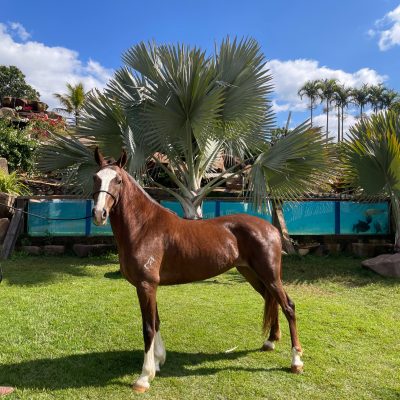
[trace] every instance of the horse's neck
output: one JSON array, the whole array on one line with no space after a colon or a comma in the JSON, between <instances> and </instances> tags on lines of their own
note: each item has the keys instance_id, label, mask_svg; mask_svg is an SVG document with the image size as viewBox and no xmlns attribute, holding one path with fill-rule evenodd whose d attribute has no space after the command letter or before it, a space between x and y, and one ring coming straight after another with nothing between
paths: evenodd
<instances>
[{"instance_id":1,"label":"horse's neck","mask_svg":"<svg viewBox=\"0 0 400 400\"><path fill-rule=\"evenodd\" d=\"M131 235L138 233L145 224L150 222L156 213L160 211L160 207L139 185L129 174L125 172L122 177L123 181L123 185L118 202L113 212L110 217L114 232L116 229L120 234L125 235L128 231Z\"/></svg>"}]
</instances>

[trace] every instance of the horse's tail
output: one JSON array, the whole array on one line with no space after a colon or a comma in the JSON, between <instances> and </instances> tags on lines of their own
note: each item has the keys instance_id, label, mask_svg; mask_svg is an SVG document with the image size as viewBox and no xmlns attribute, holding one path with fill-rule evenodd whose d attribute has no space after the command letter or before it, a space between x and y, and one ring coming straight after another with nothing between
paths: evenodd
<instances>
[{"instance_id":1,"label":"horse's tail","mask_svg":"<svg viewBox=\"0 0 400 400\"><path fill-rule=\"evenodd\" d=\"M276 300L273 296L269 291L270 290L266 289L264 298L265 298L264 312L263 321L262 333L266 336L271 327L273 323L277 320L278 316L278 304Z\"/></svg>"}]
</instances>

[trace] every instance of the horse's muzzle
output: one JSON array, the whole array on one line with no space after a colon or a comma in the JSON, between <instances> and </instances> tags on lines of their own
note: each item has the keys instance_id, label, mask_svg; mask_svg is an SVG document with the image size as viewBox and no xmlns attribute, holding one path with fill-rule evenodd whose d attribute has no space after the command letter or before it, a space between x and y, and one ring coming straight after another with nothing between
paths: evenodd
<instances>
[{"instance_id":1,"label":"horse's muzzle","mask_svg":"<svg viewBox=\"0 0 400 400\"><path fill-rule=\"evenodd\" d=\"M100 226L104 226L107 222L108 215L108 211L104 208L97 208L95 206L92 210L92 218L95 225Z\"/></svg>"}]
</instances>

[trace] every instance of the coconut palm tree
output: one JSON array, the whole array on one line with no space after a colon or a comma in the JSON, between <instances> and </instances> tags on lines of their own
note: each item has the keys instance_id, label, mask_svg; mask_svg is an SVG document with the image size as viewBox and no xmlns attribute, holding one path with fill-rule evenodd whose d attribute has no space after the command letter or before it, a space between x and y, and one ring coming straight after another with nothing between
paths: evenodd
<instances>
[{"instance_id":1,"label":"coconut palm tree","mask_svg":"<svg viewBox=\"0 0 400 400\"><path fill-rule=\"evenodd\" d=\"M352 102L359 106L360 110L360 116L361 120L363 118L363 114L364 108L369 102L369 86L368 84L364 84L359 88L353 88L352 91L351 95L352 99Z\"/></svg>"},{"instance_id":2,"label":"coconut palm tree","mask_svg":"<svg viewBox=\"0 0 400 400\"><path fill-rule=\"evenodd\" d=\"M392 111L388 111L377 114L372 114L370 118L365 118L361 120L350 129L350 139L344 142L344 165L347 181L353 187L359 189L361 195L365 197L376 196L390 196L396 231L396 248L400 250L400 115Z\"/></svg>"},{"instance_id":3,"label":"coconut palm tree","mask_svg":"<svg viewBox=\"0 0 400 400\"><path fill-rule=\"evenodd\" d=\"M266 195L287 196L294 199L324 180L330 171L329 150L318 129L311 129L310 124L302 124L272 147L269 141L269 133L274 126L269 97L271 90L271 77L265 66L266 61L257 42L252 39L239 40L227 38L222 42L214 56L209 57L202 50L182 45L160 45L140 43L127 51L122 58L127 66L117 71L103 92L95 91L87 96L76 137L53 136L53 142L41 149L40 168L45 171L58 170L69 176L70 180L91 189L91 175L95 169L91 148L83 145L78 139L83 137L93 139L105 153L118 157L122 145L126 147L129 154L128 171L140 179L148 161L155 163L174 183L176 190L166 187L149 175L151 182L176 198L181 205L187 218L200 218L202 202L208 193L243 171L245 163L253 163L250 186L254 201L259 208L267 206ZM213 171L213 163L222 153L242 161L208 179L208 173ZM169 165L161 163L156 153L166 156Z\"/></svg>"},{"instance_id":4,"label":"coconut palm tree","mask_svg":"<svg viewBox=\"0 0 400 400\"><path fill-rule=\"evenodd\" d=\"M313 121L313 109L314 111L316 101L319 99L319 82L318 80L314 80L312 81L308 81L298 90L298 94L302 100L303 96L305 96L309 99L310 103L309 110L310 108L310 122L312 127Z\"/></svg>"},{"instance_id":5,"label":"coconut palm tree","mask_svg":"<svg viewBox=\"0 0 400 400\"><path fill-rule=\"evenodd\" d=\"M336 105L338 109L338 142L343 141L344 129L344 110L349 106L351 98L352 88L345 87L344 85L338 85L334 94L334 100Z\"/></svg>"},{"instance_id":6,"label":"coconut palm tree","mask_svg":"<svg viewBox=\"0 0 400 400\"><path fill-rule=\"evenodd\" d=\"M67 93L64 94L54 93L54 97L58 99L62 106L62 107L54 109L58 112L62 112L68 114L73 114L74 116L76 126L78 125L78 121L84 104L87 93L85 92L83 83L79 83L75 85L71 85L70 83L66 83Z\"/></svg>"},{"instance_id":7,"label":"coconut palm tree","mask_svg":"<svg viewBox=\"0 0 400 400\"><path fill-rule=\"evenodd\" d=\"M329 108L334 98L335 93L337 89L337 79L326 79L318 81L319 96L321 103L325 101L326 117L326 140L328 140L329 130Z\"/></svg>"}]
</instances>

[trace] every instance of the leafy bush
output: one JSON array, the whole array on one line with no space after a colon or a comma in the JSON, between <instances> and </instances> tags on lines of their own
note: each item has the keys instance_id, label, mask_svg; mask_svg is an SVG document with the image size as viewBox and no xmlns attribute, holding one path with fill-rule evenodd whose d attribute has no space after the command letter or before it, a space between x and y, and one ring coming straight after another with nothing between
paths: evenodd
<instances>
[{"instance_id":1,"label":"leafy bush","mask_svg":"<svg viewBox=\"0 0 400 400\"><path fill-rule=\"evenodd\" d=\"M29 194L29 190L27 186L20 180L15 172L8 174L0 170L0 192L1 192L17 196Z\"/></svg>"},{"instance_id":2,"label":"leafy bush","mask_svg":"<svg viewBox=\"0 0 400 400\"><path fill-rule=\"evenodd\" d=\"M32 139L23 131L12 127L4 121L0 120L0 157L6 158L8 162L9 168L12 172L16 170L29 173L33 171L35 162L35 151L38 146L38 142L36 140Z\"/></svg>"}]
</instances>

